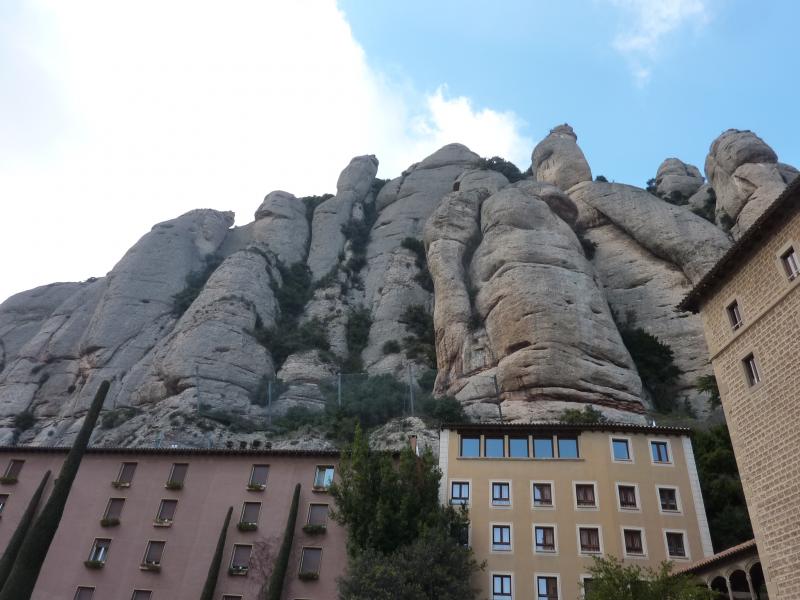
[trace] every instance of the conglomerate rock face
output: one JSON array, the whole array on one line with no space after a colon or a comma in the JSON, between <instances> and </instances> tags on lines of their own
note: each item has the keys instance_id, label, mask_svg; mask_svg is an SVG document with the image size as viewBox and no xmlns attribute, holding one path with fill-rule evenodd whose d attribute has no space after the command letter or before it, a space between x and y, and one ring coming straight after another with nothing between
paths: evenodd
<instances>
[{"instance_id":1,"label":"conglomerate rock face","mask_svg":"<svg viewBox=\"0 0 800 600\"><path fill-rule=\"evenodd\" d=\"M706 399L694 389L698 377L711 373L699 318L673 308L797 173L752 132L728 130L713 142L705 165L707 182L697 168L673 157L660 164L649 192L631 185L595 181L572 127L559 125L532 151L532 174L512 184L502 173L482 168L480 157L462 144L448 144L386 183L376 179L378 159L370 155L355 157L341 172L334 195L314 208L285 190L268 193L249 224L233 227L233 214L209 209L196 210L157 225L137 242L106 276L79 283L56 283L17 294L0 305L0 443L69 444L101 379L112 381L103 422L95 434L95 444L239 444L292 408L323 409L326 388L345 364L368 375L418 376L435 367L435 393L458 398L473 417L512 420L554 419L565 409L591 404L615 420L642 421L652 399L620 332L637 326L669 346L681 372L674 394L703 417L708 411ZM31 413L35 424L24 432L13 423L19 413ZM307 446L324 447L329 444L309 429ZM303 436L281 441L287 448L306 445ZM316 344L302 341L313 334Z\"/></svg>"}]
</instances>

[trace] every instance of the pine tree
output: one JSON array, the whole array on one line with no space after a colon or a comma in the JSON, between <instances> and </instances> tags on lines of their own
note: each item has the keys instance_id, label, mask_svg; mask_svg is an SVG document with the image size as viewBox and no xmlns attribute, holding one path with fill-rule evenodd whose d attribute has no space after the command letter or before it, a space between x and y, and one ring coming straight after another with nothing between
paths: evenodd
<instances>
[{"instance_id":1,"label":"pine tree","mask_svg":"<svg viewBox=\"0 0 800 600\"><path fill-rule=\"evenodd\" d=\"M102 381L92 403L85 417L84 422L64 462L51 494L38 517L25 537L8 578L0 593L0 600L29 600L31 596L43 563L60 522L69 493L110 386L109 381Z\"/></svg>"},{"instance_id":2,"label":"pine tree","mask_svg":"<svg viewBox=\"0 0 800 600\"><path fill-rule=\"evenodd\" d=\"M300 483L296 484L284 535L281 547L278 554L273 571L270 577L269 585L266 593L265 600L281 600L281 596L282 592L292 546L299 504L300 487Z\"/></svg>"},{"instance_id":3,"label":"pine tree","mask_svg":"<svg viewBox=\"0 0 800 600\"><path fill-rule=\"evenodd\" d=\"M213 600L223 556L227 532L232 514L233 507L229 507L218 540L214 555L212 559L206 581L201 594L200 600Z\"/></svg>"},{"instance_id":4,"label":"pine tree","mask_svg":"<svg viewBox=\"0 0 800 600\"><path fill-rule=\"evenodd\" d=\"M49 469L44 475L38 487L30 500L28 505L17 526L0 560L0 590L3 587L11 571L23 541L28 532L33 521L47 482L51 473Z\"/></svg>"}]
</instances>

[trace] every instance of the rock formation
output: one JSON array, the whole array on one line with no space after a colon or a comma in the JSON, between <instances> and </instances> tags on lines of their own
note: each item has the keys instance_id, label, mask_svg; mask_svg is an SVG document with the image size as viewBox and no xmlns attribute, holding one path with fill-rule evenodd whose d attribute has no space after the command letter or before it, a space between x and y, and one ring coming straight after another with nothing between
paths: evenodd
<instances>
[{"instance_id":1,"label":"rock formation","mask_svg":"<svg viewBox=\"0 0 800 600\"><path fill-rule=\"evenodd\" d=\"M79 283L58 283L17 294L0 305L0 443L19 441L45 445L70 442L86 409L97 379L113 382L95 444L205 444L242 441L249 431L270 429L270 420L293 407L323 409L340 369L416 379L436 367L436 393L458 398L475 417L528 420L557 418L563 409L591 404L613 419L639 421L651 407L651 392L621 334L637 327L668 346L681 373L673 391L677 404L687 403L701 418L709 409L695 387L697 377L711 373L699 318L673 308L797 173L752 132L728 130L712 143L706 163L707 183L697 168L673 157L664 161L646 189L594 180L571 126L559 125L532 152L531 175L513 183L462 144L448 144L387 183L376 179L378 160L373 156L356 156L342 172L333 196L312 201L278 190L266 195L252 222L233 228L233 214L199 209L152 227L106 276ZM328 447L329 441L293 437L282 444ZM30 412L35 426L21 432L14 417Z\"/></svg>"}]
</instances>

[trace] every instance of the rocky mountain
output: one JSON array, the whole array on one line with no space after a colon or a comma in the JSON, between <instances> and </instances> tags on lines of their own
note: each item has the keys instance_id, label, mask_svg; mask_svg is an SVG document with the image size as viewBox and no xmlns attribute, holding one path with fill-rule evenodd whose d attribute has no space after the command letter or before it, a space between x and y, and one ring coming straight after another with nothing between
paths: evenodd
<instances>
[{"instance_id":1,"label":"rocky mountain","mask_svg":"<svg viewBox=\"0 0 800 600\"><path fill-rule=\"evenodd\" d=\"M706 181L698 168L671 157L662 163L646 189L594 179L572 128L561 124L533 149L531 169L524 174L502 159L484 159L460 144L447 145L388 182L376 179L378 158L359 155L341 172L334 195L300 198L282 190L269 193L248 225L235 227L232 213L201 208L156 225L138 241L106 276L77 283L56 283L17 294L0 305L0 444L15 441L46 445L67 442L77 429L99 381L110 379L105 425L95 433L97 444L174 443L204 446L210 440L237 439L229 424L249 421L251 430L268 426L263 399L269 389L272 417L298 405L316 411L324 406L323 385L341 371L406 377L411 364L417 376L435 368L435 395L456 397L473 417L525 420L555 418L565 409L590 404L615 419L640 421L664 391L643 366L635 340L648 340L673 358L670 398L704 416L709 409L694 384L710 371L700 320L673 307L797 174L751 131L728 130L712 143L705 165Z\"/></svg>"}]
</instances>

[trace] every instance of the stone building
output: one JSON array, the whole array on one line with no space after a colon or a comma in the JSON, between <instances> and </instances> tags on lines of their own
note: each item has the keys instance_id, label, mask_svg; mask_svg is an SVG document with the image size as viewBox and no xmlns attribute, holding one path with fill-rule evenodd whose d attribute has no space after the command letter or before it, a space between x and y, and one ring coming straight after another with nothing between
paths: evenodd
<instances>
[{"instance_id":1,"label":"stone building","mask_svg":"<svg viewBox=\"0 0 800 600\"><path fill-rule=\"evenodd\" d=\"M795 179L692 290L679 306L681 310L700 311L710 355L739 468L770 597L787 600L800 598L800 542L800 470L796 443L800 436L800 292L800 179Z\"/></svg>"},{"instance_id":2,"label":"stone building","mask_svg":"<svg viewBox=\"0 0 800 600\"><path fill-rule=\"evenodd\" d=\"M749 540L696 563L690 567L680 570L681 573L693 574L712 590L716 592L720 600L768 600L769 598L755 540Z\"/></svg>"},{"instance_id":3,"label":"stone building","mask_svg":"<svg viewBox=\"0 0 800 600\"><path fill-rule=\"evenodd\" d=\"M254 600L267 581L283 539L296 483L301 483L300 501L283 597L287 599L324 600L336 597L336 580L346 568L345 531L327 517L332 500L326 491L333 479L338 460L336 452L247 449L93 448L84 456L61 521L34 590L32 600L197 600L202 591L228 507L233 508L214 600ZM0 548L5 548L45 471L57 474L68 449L40 447L0 447L6 470L0 482Z\"/></svg>"},{"instance_id":4,"label":"stone building","mask_svg":"<svg viewBox=\"0 0 800 600\"><path fill-rule=\"evenodd\" d=\"M469 531L464 531L464 541L474 549L478 561L486 561L488 567L477 575L481 595L496 600L574 600L590 582L589 570L594 556L614 555L628 562L654 567L666 559L685 566L713 554L709 531L688 429L625 424L569 425L561 424L446 424L440 434L441 502L468 507L470 519Z\"/></svg>"}]
</instances>

